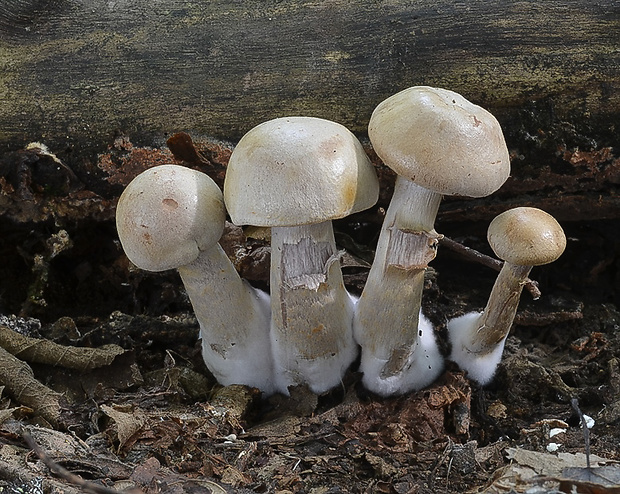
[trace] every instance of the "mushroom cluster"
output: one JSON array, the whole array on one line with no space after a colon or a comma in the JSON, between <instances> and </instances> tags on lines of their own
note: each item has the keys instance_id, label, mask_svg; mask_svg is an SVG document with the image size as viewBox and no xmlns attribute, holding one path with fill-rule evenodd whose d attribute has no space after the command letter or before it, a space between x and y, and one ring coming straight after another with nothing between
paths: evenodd
<instances>
[{"instance_id":1,"label":"mushroom cluster","mask_svg":"<svg viewBox=\"0 0 620 494\"><path fill-rule=\"evenodd\" d=\"M236 145L228 164L223 193L206 174L177 165L155 166L138 175L124 190L117 207L117 230L125 253L136 266L153 272L177 268L199 321L203 358L216 379L223 385L236 383L257 387L266 394L287 393L291 385L305 385L318 394L338 386L344 374L361 352L360 369L365 387L378 395L389 396L423 388L435 380L443 370L444 359L436 343L434 327L420 310L426 265L435 257L440 236L433 228L442 195L485 196L499 189L510 173L509 155L499 123L490 113L451 91L423 86L406 89L379 104L369 122L369 136L376 153L397 175L394 195L385 216L371 270L359 300L346 291L340 266L341 253L336 246L331 221L374 206L380 187L373 167L358 139L341 124L314 117L288 117L269 120L250 130ZM566 242L560 227L550 215L532 208L516 208L497 217L489 229L489 241L496 254L505 262L485 310L448 321L452 350L450 358L481 383L489 382L501 357L504 342L514 318L522 286L532 266L551 262L560 255ZM271 228L270 294L260 291L242 279L218 243L223 231L227 212L233 223Z\"/></svg>"}]
</instances>

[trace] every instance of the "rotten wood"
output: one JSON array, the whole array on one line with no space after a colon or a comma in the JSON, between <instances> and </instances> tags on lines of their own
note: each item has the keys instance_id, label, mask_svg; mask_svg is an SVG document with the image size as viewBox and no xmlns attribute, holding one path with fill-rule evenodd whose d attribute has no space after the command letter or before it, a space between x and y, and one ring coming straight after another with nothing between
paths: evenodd
<instances>
[{"instance_id":1,"label":"rotten wood","mask_svg":"<svg viewBox=\"0 0 620 494\"><path fill-rule=\"evenodd\" d=\"M11 152L0 158L0 207L21 221L41 221L52 216L87 214L110 218L118 187L141 171L144 162L171 162L170 153L149 152L145 146L163 148L167 137L180 130L191 134L199 154L184 157L201 165L210 160L208 148L222 147L219 138L234 142L256 124L278 116L300 114L323 117L340 122L364 139L369 116L380 101L406 87L419 84L441 86L454 90L495 113L504 129L512 160L512 177L491 200L446 199L439 214L439 222L486 221L515 205L531 205L546 210L562 222L618 219L620 196L615 192L620 181L617 132L620 127L620 10L614 0L561 2L455 2L425 0L380 2L333 0L326 2L200 2L196 0L176 0L154 5L147 0L127 2L8 0L0 3L0 149ZM5 198L14 190L21 192L30 176L51 201L26 211ZM118 164L125 178L116 182L106 173L118 149L130 151L132 158ZM382 207L388 203L392 175L382 170ZM23 149L34 140L49 145L50 154ZM173 152L188 143L172 141ZM22 167L13 167L19 149ZM55 200L60 190L67 200ZM90 201L93 192L103 200ZM21 202L32 205L32 197Z\"/></svg>"},{"instance_id":2,"label":"rotten wood","mask_svg":"<svg viewBox=\"0 0 620 494\"><path fill-rule=\"evenodd\" d=\"M300 114L320 116L341 122L357 133L363 133L375 104L397 91L412 85L435 85L455 90L497 114L510 133L527 141L548 140L557 125L587 146L601 147L610 139L620 111L620 54L618 50L620 12L614 0L561 2L493 2L489 0L458 2L421 0L368 2L359 0L252 2L177 0L154 4L147 0L128 2L7 0L0 5L0 144L14 148L42 138L55 147L75 146L73 153L83 153L85 148L103 149L118 131L152 143L179 129L234 140L261 121L281 115ZM561 134L551 138L561 145Z\"/></svg>"}]
</instances>

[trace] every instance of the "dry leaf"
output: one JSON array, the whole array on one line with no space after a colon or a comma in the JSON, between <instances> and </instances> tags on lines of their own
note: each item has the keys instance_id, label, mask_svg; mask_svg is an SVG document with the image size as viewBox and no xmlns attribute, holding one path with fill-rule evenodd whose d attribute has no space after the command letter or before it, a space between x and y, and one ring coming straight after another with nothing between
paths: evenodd
<instances>
[{"instance_id":1,"label":"dry leaf","mask_svg":"<svg viewBox=\"0 0 620 494\"><path fill-rule=\"evenodd\" d=\"M118 447L118 451L120 451L129 439L142 428L146 420L144 415L140 410L135 409L130 412L121 411L111 406L105 405L101 405L101 410L116 423L116 432L119 443Z\"/></svg>"},{"instance_id":2,"label":"dry leaf","mask_svg":"<svg viewBox=\"0 0 620 494\"><path fill-rule=\"evenodd\" d=\"M0 324L0 345L14 356L32 363L39 363L85 371L109 365L118 356L125 351L118 345L106 345L99 348L64 346L45 339L38 339L22 335Z\"/></svg>"},{"instance_id":3,"label":"dry leaf","mask_svg":"<svg viewBox=\"0 0 620 494\"><path fill-rule=\"evenodd\" d=\"M565 468L578 467L586 467L587 463L585 454L581 453L572 454L568 453L561 453L557 454L543 453L516 448L506 448L507 457L517 464L521 466L530 468L535 474L547 476L560 477ZM608 463L608 460L595 455L590 455L590 461L592 466Z\"/></svg>"},{"instance_id":4,"label":"dry leaf","mask_svg":"<svg viewBox=\"0 0 620 494\"><path fill-rule=\"evenodd\" d=\"M568 493L573 492L573 486L577 488L577 492L588 494L620 494L620 465L615 464L604 466L591 468L573 467L565 468L560 481L560 490Z\"/></svg>"},{"instance_id":5,"label":"dry leaf","mask_svg":"<svg viewBox=\"0 0 620 494\"><path fill-rule=\"evenodd\" d=\"M582 453L572 454L567 453L553 454L526 450L519 448L506 448L506 454L513 463L495 472L492 483L482 492L486 494L496 494L508 492L525 493L535 485L543 484L557 486L565 481L567 486L578 484L564 477L565 469L584 469L586 465L586 455ZM610 463L607 459L594 455L590 455L590 462L595 467L590 470L597 470L599 464ZM618 494L618 491L610 490L587 490L583 489L577 492L588 494ZM604 488L600 484L597 488ZM572 492L571 489L563 492ZM580 485L584 485L583 481Z\"/></svg>"},{"instance_id":6,"label":"dry leaf","mask_svg":"<svg viewBox=\"0 0 620 494\"><path fill-rule=\"evenodd\" d=\"M25 363L15 357L0 345L0 380L5 386L7 391L16 401L33 409L42 417L52 424L58 425L62 422L61 413L61 404L65 403L64 399L60 394L55 392L35 379L32 369Z\"/></svg>"}]
</instances>

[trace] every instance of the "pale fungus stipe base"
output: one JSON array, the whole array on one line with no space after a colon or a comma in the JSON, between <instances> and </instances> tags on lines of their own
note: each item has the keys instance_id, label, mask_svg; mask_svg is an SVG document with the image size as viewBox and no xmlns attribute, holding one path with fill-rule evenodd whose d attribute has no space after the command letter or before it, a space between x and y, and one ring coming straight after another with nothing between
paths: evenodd
<instances>
[{"instance_id":1,"label":"pale fungus stipe base","mask_svg":"<svg viewBox=\"0 0 620 494\"><path fill-rule=\"evenodd\" d=\"M443 359L436 346L432 327L419 317L426 266L435 256L439 236L434 229L434 223L442 195L486 196L497 190L508 177L510 168L509 156L499 123L490 113L452 91L421 86L407 89L379 103L369 122L369 136L378 157L398 174L394 193L383 224L374 261L362 294L357 304L354 322L354 334L362 349L361 367L364 385L372 391L385 396L419 389L431 383L443 369Z\"/></svg>"},{"instance_id":2,"label":"pale fungus stipe base","mask_svg":"<svg viewBox=\"0 0 620 494\"><path fill-rule=\"evenodd\" d=\"M150 271L178 269L200 325L204 361L218 382L224 385L243 384L257 387L268 394L275 391L269 334L270 308L268 296L252 287L240 277L218 242L224 229L225 215L222 193L214 182L205 174L177 165L163 165L146 170L132 181L121 195L117 208L117 229L121 243L129 259L138 267Z\"/></svg>"},{"instance_id":3,"label":"pale fungus stipe base","mask_svg":"<svg viewBox=\"0 0 620 494\"><path fill-rule=\"evenodd\" d=\"M353 342L351 328L354 303L345 288L339 262L340 256L335 243L331 222L323 222L318 224L295 227L282 227L272 228L271 245L272 251L271 286L280 288L272 291L272 302L273 320L281 323L279 330L272 331L275 365L280 387L284 389L294 383L307 383L316 393L322 393L339 384L342 376L357 355L357 347Z\"/></svg>"},{"instance_id":4,"label":"pale fungus stipe base","mask_svg":"<svg viewBox=\"0 0 620 494\"><path fill-rule=\"evenodd\" d=\"M226 204L234 224L272 227L271 278L271 296L272 312L271 335L278 387L284 393L290 385L307 384L315 393L322 393L340 384L342 376L357 354L357 347L352 334L353 303L344 286L331 221L372 206L378 198L378 182L374 170L359 141L343 126L326 120L308 117L287 117L268 121L252 129L239 141L230 158L224 188Z\"/></svg>"},{"instance_id":5,"label":"pale fungus stipe base","mask_svg":"<svg viewBox=\"0 0 620 494\"><path fill-rule=\"evenodd\" d=\"M179 267L178 270L201 327L202 351L203 359L219 383L224 385L241 384L257 387L267 395L277 391L275 380L273 374L273 364L268 330L270 318L270 302L268 294L254 288L242 279L219 244L215 244L211 249L204 250L194 262Z\"/></svg>"},{"instance_id":6,"label":"pale fungus stipe base","mask_svg":"<svg viewBox=\"0 0 620 494\"><path fill-rule=\"evenodd\" d=\"M433 327L428 320L421 315L420 306L426 265L435 257L438 237L432 229L441 196L420 187L410 181L397 179L394 196L385 217L374 259L363 293L357 305L354 326L356 339L363 349L360 370L364 374L363 382L368 389L383 396L402 393L415 389L420 389L431 383L443 369L443 359L436 345ZM421 217L421 212L427 213L425 217Z\"/></svg>"},{"instance_id":7,"label":"pale fungus stipe base","mask_svg":"<svg viewBox=\"0 0 620 494\"><path fill-rule=\"evenodd\" d=\"M484 311L465 314L448 322L447 327L452 347L450 359L467 371L470 378L483 385L491 381L502 356L504 345L516 313L524 283L533 266L543 265L555 261L562 253L566 245L566 239L561 227L550 214L535 208L522 207L509 210L499 215L491 222L488 232L489 243L497 256L505 262L497 278Z\"/></svg>"}]
</instances>

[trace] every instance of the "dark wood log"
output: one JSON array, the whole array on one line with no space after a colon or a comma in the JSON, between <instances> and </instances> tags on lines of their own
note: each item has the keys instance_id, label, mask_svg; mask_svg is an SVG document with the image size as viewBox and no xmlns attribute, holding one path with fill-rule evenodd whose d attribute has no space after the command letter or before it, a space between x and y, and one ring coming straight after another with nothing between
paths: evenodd
<instances>
[{"instance_id":1,"label":"dark wood log","mask_svg":"<svg viewBox=\"0 0 620 494\"><path fill-rule=\"evenodd\" d=\"M15 150L36 139L45 143L85 182L97 176L94 156L105 151L117 135L127 135L135 144L162 145L166 137L177 130L234 141L259 122L286 114L314 115L339 121L363 137L370 114L377 103L400 89L419 84L451 88L496 113L504 128L513 159L513 180L502 189L500 211L513 201L521 205L531 195L531 203L549 206L552 213L572 219L617 217L620 203L613 190L620 181L620 161L616 158L617 130L620 126L620 6L616 0L558 2L472 0L468 2L405 0L369 2L358 0L251 2L181 0L153 1L4 0L0 5L0 149ZM478 211L457 201L456 205L447 204L444 215L458 221L465 212L471 218L489 219L490 209Z\"/></svg>"},{"instance_id":2,"label":"dark wood log","mask_svg":"<svg viewBox=\"0 0 620 494\"><path fill-rule=\"evenodd\" d=\"M398 90L418 84L448 87L493 110L515 128L522 112L534 112L536 120L555 118L584 129L584 119L607 128L620 112L620 54L619 50L620 7L616 0L559 2L509 1L499 3L488 0L461 2L420 0L367 2L359 0L251 2L181 0L151 1L4 0L0 6L0 47L2 102L0 110L0 139L4 144L41 138L105 144L116 130L155 137L180 129L234 140L260 121L284 114L297 113L319 115L342 122L356 132L364 132L371 111L378 102Z\"/></svg>"}]
</instances>

